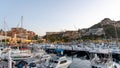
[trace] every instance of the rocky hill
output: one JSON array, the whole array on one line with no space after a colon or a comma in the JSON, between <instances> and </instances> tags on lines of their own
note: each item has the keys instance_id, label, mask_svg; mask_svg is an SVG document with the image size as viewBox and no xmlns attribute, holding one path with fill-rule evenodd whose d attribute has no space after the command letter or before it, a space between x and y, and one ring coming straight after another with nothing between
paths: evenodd
<instances>
[{"instance_id":1,"label":"rocky hill","mask_svg":"<svg viewBox=\"0 0 120 68\"><path fill-rule=\"evenodd\" d=\"M100 22L96 24L89 28L90 29L103 28L105 32L105 34L107 37L108 38L114 38L119 37L120 39L120 21L115 21L108 18L103 19L101 22Z\"/></svg>"},{"instance_id":2,"label":"rocky hill","mask_svg":"<svg viewBox=\"0 0 120 68\"><path fill-rule=\"evenodd\" d=\"M90 40L105 39L113 39L120 38L120 21L115 21L108 18L106 18L102 20L98 23L94 25L89 28L83 29L79 29L76 31L71 31L59 32L55 33L57 32L51 32L45 35L43 38L47 40L47 42L58 42L56 43L61 42L72 42L76 40Z\"/></svg>"}]
</instances>

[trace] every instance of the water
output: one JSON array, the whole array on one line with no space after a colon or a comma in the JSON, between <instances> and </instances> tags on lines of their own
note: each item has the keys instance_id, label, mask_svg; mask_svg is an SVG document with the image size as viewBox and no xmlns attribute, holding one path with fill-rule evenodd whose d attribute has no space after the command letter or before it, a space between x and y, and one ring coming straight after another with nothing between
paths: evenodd
<instances>
[{"instance_id":1,"label":"water","mask_svg":"<svg viewBox=\"0 0 120 68\"><path fill-rule=\"evenodd\" d=\"M71 63L70 68L91 68L90 61L88 60L83 60L79 58L74 58L68 57L68 59L72 60L72 65Z\"/></svg>"}]
</instances>

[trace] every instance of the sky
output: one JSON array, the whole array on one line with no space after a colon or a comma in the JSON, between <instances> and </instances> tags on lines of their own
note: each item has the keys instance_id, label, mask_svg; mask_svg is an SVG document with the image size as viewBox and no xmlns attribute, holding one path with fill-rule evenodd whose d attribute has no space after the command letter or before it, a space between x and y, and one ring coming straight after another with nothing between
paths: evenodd
<instances>
[{"instance_id":1,"label":"sky","mask_svg":"<svg viewBox=\"0 0 120 68\"><path fill-rule=\"evenodd\" d=\"M34 31L37 34L41 36L45 35L47 31L48 32L57 32L69 30L76 30L84 28L88 28L93 25L99 22L105 18L109 18L116 21L120 20L120 0L0 0L0 28L3 29L4 27L4 18L5 20L6 26L6 30L10 30L13 27L20 27L21 17L22 15L23 17L23 25L22 27L28 30Z\"/></svg>"}]
</instances>

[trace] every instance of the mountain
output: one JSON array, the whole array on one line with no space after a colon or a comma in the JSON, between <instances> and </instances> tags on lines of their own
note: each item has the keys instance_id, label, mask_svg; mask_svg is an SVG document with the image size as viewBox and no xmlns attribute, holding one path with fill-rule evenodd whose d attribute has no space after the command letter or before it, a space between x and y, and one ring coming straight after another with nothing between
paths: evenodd
<instances>
[{"instance_id":1,"label":"mountain","mask_svg":"<svg viewBox=\"0 0 120 68\"><path fill-rule=\"evenodd\" d=\"M115 21L108 18L106 18L100 21L102 21L92 26L89 29L103 28L105 32L105 34L108 38L111 38L112 37L112 38L116 38L116 37L120 38L120 21ZM116 29L115 29L116 28ZM117 34L116 33L117 33ZM117 35L117 36L116 36Z\"/></svg>"},{"instance_id":2,"label":"mountain","mask_svg":"<svg viewBox=\"0 0 120 68\"><path fill-rule=\"evenodd\" d=\"M89 29L102 28L104 24L105 25L114 25L112 24L116 22L111 20L112 19L106 18L104 19L100 22L90 27Z\"/></svg>"}]
</instances>

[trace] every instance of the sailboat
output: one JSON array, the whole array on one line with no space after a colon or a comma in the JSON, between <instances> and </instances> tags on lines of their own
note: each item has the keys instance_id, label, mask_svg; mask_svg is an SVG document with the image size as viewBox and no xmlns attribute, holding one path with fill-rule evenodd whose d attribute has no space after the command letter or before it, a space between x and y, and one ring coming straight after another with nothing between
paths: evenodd
<instances>
[{"instance_id":1,"label":"sailboat","mask_svg":"<svg viewBox=\"0 0 120 68\"><path fill-rule=\"evenodd\" d=\"M108 56L108 57L99 58L96 53L94 57L91 61L91 67L94 68L120 68L120 65L116 63L111 59L113 58Z\"/></svg>"},{"instance_id":2,"label":"sailboat","mask_svg":"<svg viewBox=\"0 0 120 68\"><path fill-rule=\"evenodd\" d=\"M94 54L94 58L90 60L91 62L91 68L120 68L120 65L113 61L112 54L111 52L108 52L108 56L104 57L101 57L101 58L96 55L98 54ZM106 37L104 33L105 39ZM109 47L108 50L110 50ZM102 24L101 26L103 27Z\"/></svg>"}]
</instances>

